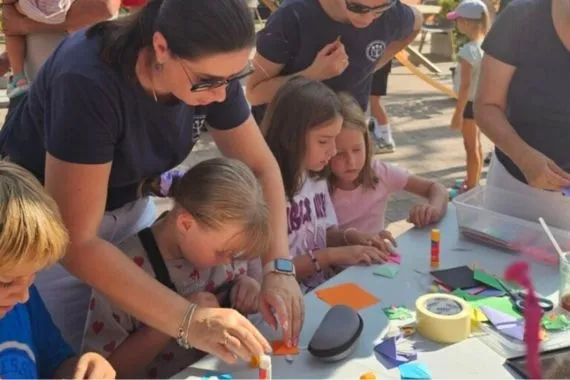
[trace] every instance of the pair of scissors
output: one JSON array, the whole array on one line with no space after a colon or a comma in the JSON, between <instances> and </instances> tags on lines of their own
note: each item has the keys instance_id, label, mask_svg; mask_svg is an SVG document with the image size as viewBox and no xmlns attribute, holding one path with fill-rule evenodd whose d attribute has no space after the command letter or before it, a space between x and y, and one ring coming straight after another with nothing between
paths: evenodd
<instances>
[{"instance_id":1,"label":"pair of scissors","mask_svg":"<svg viewBox=\"0 0 570 380\"><path fill-rule=\"evenodd\" d=\"M514 307L517 311L522 313L524 311L525 293L521 291L514 292L509 289L500 279L497 279L498 282L507 294L511 301ZM542 309L543 313L549 312L554 309L554 303L546 298L537 296L538 305Z\"/></svg>"}]
</instances>

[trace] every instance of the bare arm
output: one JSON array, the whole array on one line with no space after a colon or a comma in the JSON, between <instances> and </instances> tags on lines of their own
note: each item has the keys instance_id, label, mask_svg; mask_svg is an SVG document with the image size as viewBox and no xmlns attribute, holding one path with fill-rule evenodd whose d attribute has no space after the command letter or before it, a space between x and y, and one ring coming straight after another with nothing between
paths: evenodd
<instances>
[{"instance_id":1,"label":"bare arm","mask_svg":"<svg viewBox=\"0 0 570 380\"><path fill-rule=\"evenodd\" d=\"M448 203L448 194L446 188L441 184L435 181L415 176L410 176L404 189L406 191L422 197L428 200L428 203L441 212L442 216L446 212Z\"/></svg>"},{"instance_id":2,"label":"bare arm","mask_svg":"<svg viewBox=\"0 0 570 380\"><path fill-rule=\"evenodd\" d=\"M65 22L60 24L51 24L39 23L28 18L21 14L12 5L5 5L3 8L4 28L8 34L25 35L39 33L60 33L79 29L113 17L118 13L121 4L121 0L76 0L71 7L67 14Z\"/></svg>"},{"instance_id":3,"label":"bare arm","mask_svg":"<svg viewBox=\"0 0 570 380\"><path fill-rule=\"evenodd\" d=\"M415 8L411 7L414 13L414 25L412 31L413 32L404 38L404 39L391 42L386 48L382 57L378 61L374 70L378 70L387 64L397 53L405 48L412 42L413 42L420 30L423 24L423 17L421 13Z\"/></svg>"},{"instance_id":4,"label":"bare arm","mask_svg":"<svg viewBox=\"0 0 570 380\"><path fill-rule=\"evenodd\" d=\"M472 67L464 58L459 58L460 70L461 74L460 81L460 85L457 99L456 108L455 110L456 114L462 115L464 111L467 104L471 85L471 79Z\"/></svg>"},{"instance_id":5,"label":"bare arm","mask_svg":"<svg viewBox=\"0 0 570 380\"><path fill-rule=\"evenodd\" d=\"M257 105L266 104L270 102L275 94L291 77L300 75L303 76L310 77L306 70L287 76L278 76L284 66L283 64L274 63L260 55L259 53L255 53L253 60L255 71L248 79L246 83L246 95L249 102L253 105Z\"/></svg>"},{"instance_id":6,"label":"bare arm","mask_svg":"<svg viewBox=\"0 0 570 380\"><path fill-rule=\"evenodd\" d=\"M121 343L108 358L109 361L117 373L117 378L137 378L142 375L141 371L152 362L155 357L161 353L171 340L170 337L154 329L143 326Z\"/></svg>"},{"instance_id":7,"label":"bare arm","mask_svg":"<svg viewBox=\"0 0 570 380\"><path fill-rule=\"evenodd\" d=\"M478 92L475 101L475 115L477 123L483 133L521 168L524 167L524 163L529 152L534 150L521 138L508 121L506 115L506 104L508 91L513 74L517 68L498 60L487 54L482 59Z\"/></svg>"},{"instance_id":8,"label":"bare arm","mask_svg":"<svg viewBox=\"0 0 570 380\"><path fill-rule=\"evenodd\" d=\"M293 259L293 263L295 266L297 280L301 281L310 276L314 274L316 269L309 254L304 254L302 255L298 255ZM329 259L331 255L330 252L331 248L325 248L312 252L321 268L326 268L330 266Z\"/></svg>"},{"instance_id":9,"label":"bare arm","mask_svg":"<svg viewBox=\"0 0 570 380\"><path fill-rule=\"evenodd\" d=\"M63 263L70 272L106 296L110 301L119 305L126 312L133 315L138 319L170 336L174 337L188 307L187 301L161 284L139 267L116 247L97 236L99 227L104 211L111 163L93 165L77 164L62 161L47 153L45 175L45 187L58 204L65 224L70 234L70 244ZM124 292L127 287L130 291Z\"/></svg>"},{"instance_id":10,"label":"bare arm","mask_svg":"<svg viewBox=\"0 0 570 380\"><path fill-rule=\"evenodd\" d=\"M264 194L270 210L270 221L272 228L272 250L262 257L263 264L277 258L289 258L286 213L286 202L283 183L279 167L252 116L250 116L243 124L230 130L218 130L212 129L211 134L219 149L225 156L241 160L250 167L262 183Z\"/></svg>"}]
</instances>

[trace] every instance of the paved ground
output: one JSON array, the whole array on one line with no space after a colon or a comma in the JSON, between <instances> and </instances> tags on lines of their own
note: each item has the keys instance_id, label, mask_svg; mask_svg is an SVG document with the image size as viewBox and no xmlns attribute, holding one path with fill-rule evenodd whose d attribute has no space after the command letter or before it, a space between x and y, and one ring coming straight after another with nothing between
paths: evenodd
<instances>
[{"instance_id":1,"label":"paved ground","mask_svg":"<svg viewBox=\"0 0 570 380\"><path fill-rule=\"evenodd\" d=\"M405 168L415 174L439 180L448 186L452 185L455 179L463 178L465 174L465 161L461 135L450 130L448 126L453 113L454 101L450 100L410 73L403 67L395 66L389 80L389 95L384 100L391 119L397 148L396 153L378 156L385 160ZM388 228L396 236L412 227L406 220L409 207L419 199L407 194L396 194L389 204L387 212ZM207 133L183 165L188 166L196 162L219 154L209 136ZM447 74L450 63L444 63L439 65ZM6 110L0 108L0 120L4 119ZM450 83L449 75L443 75L442 81ZM484 140L487 152L490 148L488 141Z\"/></svg>"}]
</instances>

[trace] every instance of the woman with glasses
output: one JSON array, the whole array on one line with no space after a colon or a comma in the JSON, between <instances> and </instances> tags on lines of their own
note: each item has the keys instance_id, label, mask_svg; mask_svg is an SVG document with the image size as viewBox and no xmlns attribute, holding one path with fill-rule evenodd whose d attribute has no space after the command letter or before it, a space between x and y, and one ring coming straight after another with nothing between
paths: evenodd
<instances>
[{"instance_id":1,"label":"woman with glasses","mask_svg":"<svg viewBox=\"0 0 570 380\"><path fill-rule=\"evenodd\" d=\"M256 54L253 59L255 71L247 82L247 98L253 106L252 110L257 121L261 122L266 106L280 87L292 76L299 75L322 81L336 91L346 91L353 95L363 109L367 109L373 75L375 71L387 64L397 52L406 47L416 36L422 26L422 16L417 10L396 0L320 0L316 1L286 0L269 18L264 29L258 32Z\"/></svg>"},{"instance_id":2,"label":"woman with glasses","mask_svg":"<svg viewBox=\"0 0 570 380\"><path fill-rule=\"evenodd\" d=\"M303 300L289 260L283 184L278 167L251 115L238 80L251 73L249 61L255 35L251 14L244 0L151 0L141 11L120 19L102 22L67 37L44 65L29 91L9 114L0 136L0 151L3 157L22 165L38 177L58 204L71 237L71 243L63 264L38 275L37 284L56 322L76 349L80 345L91 286L149 326L173 337L183 347L194 347L232 361L239 357L247 360L270 349L267 342L246 318L231 310L197 308L149 276L114 245L151 224L156 218L153 202L139 187L143 179L155 177L180 164L188 155L197 141L202 124L206 121L212 128L212 137L223 154L241 160L251 167L261 181L272 215L273 247L265 256L261 307L268 322L275 327L279 319L286 343L296 345L303 319Z\"/></svg>"}]
</instances>

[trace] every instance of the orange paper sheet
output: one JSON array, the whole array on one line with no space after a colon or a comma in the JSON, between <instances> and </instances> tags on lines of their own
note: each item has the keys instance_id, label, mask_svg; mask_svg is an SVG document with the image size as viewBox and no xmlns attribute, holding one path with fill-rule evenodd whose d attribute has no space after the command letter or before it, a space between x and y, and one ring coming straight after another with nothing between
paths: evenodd
<instances>
[{"instance_id":1,"label":"orange paper sheet","mask_svg":"<svg viewBox=\"0 0 570 380\"><path fill-rule=\"evenodd\" d=\"M287 348L285 344L282 340L275 340L271 342L272 350L272 355L276 356L283 355L298 355L299 353L299 348L297 347Z\"/></svg>"},{"instance_id":2,"label":"orange paper sheet","mask_svg":"<svg viewBox=\"0 0 570 380\"><path fill-rule=\"evenodd\" d=\"M369 293L353 282L343 284L315 291L317 296L322 300L332 306L341 305L345 305L350 307L357 311L373 305L379 302L380 299Z\"/></svg>"}]
</instances>

